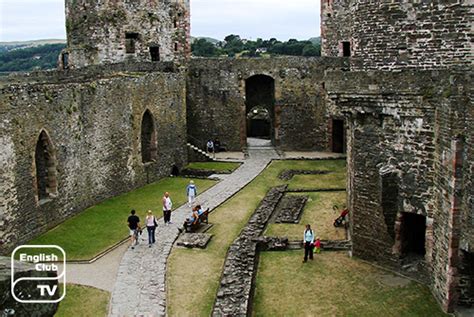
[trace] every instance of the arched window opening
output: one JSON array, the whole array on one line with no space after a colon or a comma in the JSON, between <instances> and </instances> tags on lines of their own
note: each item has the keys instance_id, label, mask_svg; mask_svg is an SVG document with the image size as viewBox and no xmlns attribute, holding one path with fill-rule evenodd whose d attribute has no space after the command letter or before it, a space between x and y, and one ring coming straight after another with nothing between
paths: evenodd
<instances>
[{"instance_id":1,"label":"arched window opening","mask_svg":"<svg viewBox=\"0 0 474 317\"><path fill-rule=\"evenodd\" d=\"M53 197L57 192L56 165L56 161L52 144L49 137L45 131L42 131L37 141L35 151L35 163L36 189L38 201L44 200Z\"/></svg>"},{"instance_id":2,"label":"arched window opening","mask_svg":"<svg viewBox=\"0 0 474 317\"><path fill-rule=\"evenodd\" d=\"M141 130L141 142L142 162L144 163L156 161L157 157L157 140L154 120L152 115L148 109L144 114L142 119Z\"/></svg>"}]
</instances>

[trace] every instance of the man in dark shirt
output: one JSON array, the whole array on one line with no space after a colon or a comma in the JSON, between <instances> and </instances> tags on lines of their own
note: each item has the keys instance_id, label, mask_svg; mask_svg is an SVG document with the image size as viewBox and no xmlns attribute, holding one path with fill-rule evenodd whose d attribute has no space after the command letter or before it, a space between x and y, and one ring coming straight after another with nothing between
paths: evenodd
<instances>
[{"instance_id":1,"label":"man in dark shirt","mask_svg":"<svg viewBox=\"0 0 474 317\"><path fill-rule=\"evenodd\" d=\"M137 237L138 239L138 232L137 232L140 228L140 224L139 226L140 221L139 217L135 215L136 211L135 210L131 210L131 214L128 218L128 226L130 230L130 234L131 244L132 249L134 249L134 242L135 244Z\"/></svg>"}]
</instances>

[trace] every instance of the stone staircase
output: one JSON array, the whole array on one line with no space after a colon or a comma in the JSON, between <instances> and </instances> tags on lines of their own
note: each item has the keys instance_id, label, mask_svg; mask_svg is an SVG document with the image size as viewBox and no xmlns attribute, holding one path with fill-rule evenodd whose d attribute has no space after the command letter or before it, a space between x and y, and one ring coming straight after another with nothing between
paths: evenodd
<instances>
[{"instance_id":1,"label":"stone staircase","mask_svg":"<svg viewBox=\"0 0 474 317\"><path fill-rule=\"evenodd\" d=\"M205 157L207 159L211 161L216 161L216 159L214 158L205 151L194 145L190 143L187 143L187 147L196 152L200 155Z\"/></svg>"}]
</instances>

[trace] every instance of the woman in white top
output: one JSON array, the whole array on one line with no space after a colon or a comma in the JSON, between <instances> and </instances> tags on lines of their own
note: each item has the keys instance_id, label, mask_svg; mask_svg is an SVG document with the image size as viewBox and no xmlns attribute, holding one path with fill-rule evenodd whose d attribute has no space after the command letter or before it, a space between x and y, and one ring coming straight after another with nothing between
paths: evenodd
<instances>
[{"instance_id":1,"label":"woman in white top","mask_svg":"<svg viewBox=\"0 0 474 317\"><path fill-rule=\"evenodd\" d=\"M310 260L313 260L313 256L314 238L314 233L309 224L307 224L305 229L304 234L303 242L305 251L304 258L303 262L306 262L308 258L308 255Z\"/></svg>"},{"instance_id":2,"label":"woman in white top","mask_svg":"<svg viewBox=\"0 0 474 317\"><path fill-rule=\"evenodd\" d=\"M155 243L155 232L157 224L156 219L151 210L148 210L148 211L145 222L147 227L148 235L149 247L151 247L151 245Z\"/></svg>"},{"instance_id":3,"label":"woman in white top","mask_svg":"<svg viewBox=\"0 0 474 317\"><path fill-rule=\"evenodd\" d=\"M165 192L164 196L162 200L163 209L164 217L164 222L167 226L167 224L171 224L171 218L172 202L170 196L168 192Z\"/></svg>"}]
</instances>

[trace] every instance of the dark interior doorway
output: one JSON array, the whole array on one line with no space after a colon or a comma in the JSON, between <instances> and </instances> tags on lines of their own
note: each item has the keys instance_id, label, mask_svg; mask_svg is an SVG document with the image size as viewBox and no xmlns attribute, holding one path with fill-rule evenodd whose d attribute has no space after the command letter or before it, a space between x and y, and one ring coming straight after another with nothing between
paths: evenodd
<instances>
[{"instance_id":1,"label":"dark interior doorway","mask_svg":"<svg viewBox=\"0 0 474 317\"><path fill-rule=\"evenodd\" d=\"M175 165L174 165L171 170L171 176L175 176L175 177L180 175L180 171L178 167Z\"/></svg>"},{"instance_id":2,"label":"dark interior doorway","mask_svg":"<svg viewBox=\"0 0 474 317\"><path fill-rule=\"evenodd\" d=\"M412 213L402 213L401 240L401 255L404 256L410 255L425 256L425 244L426 222L426 217L424 216Z\"/></svg>"},{"instance_id":3,"label":"dark interior doorway","mask_svg":"<svg viewBox=\"0 0 474 317\"><path fill-rule=\"evenodd\" d=\"M274 139L274 125L275 89L274 79L266 75L256 75L246 79L246 105L247 127L247 137L270 139Z\"/></svg>"},{"instance_id":4,"label":"dark interior doorway","mask_svg":"<svg viewBox=\"0 0 474 317\"><path fill-rule=\"evenodd\" d=\"M474 253L467 252L462 250L462 263L461 278L463 282L464 287L461 287L460 302L461 305L469 307L474 307Z\"/></svg>"},{"instance_id":5,"label":"dark interior doorway","mask_svg":"<svg viewBox=\"0 0 474 317\"><path fill-rule=\"evenodd\" d=\"M159 46L152 46L148 49L150 49L150 54L152 62L153 61L160 61L160 50Z\"/></svg>"},{"instance_id":6,"label":"dark interior doorway","mask_svg":"<svg viewBox=\"0 0 474 317\"><path fill-rule=\"evenodd\" d=\"M340 120L334 119L332 121L332 151L336 153L344 153L345 151L345 141L344 124L344 120Z\"/></svg>"},{"instance_id":7,"label":"dark interior doorway","mask_svg":"<svg viewBox=\"0 0 474 317\"><path fill-rule=\"evenodd\" d=\"M351 49L350 42L346 41L344 41L343 43L342 41L343 56L346 57L350 57L351 55Z\"/></svg>"},{"instance_id":8,"label":"dark interior doorway","mask_svg":"<svg viewBox=\"0 0 474 317\"><path fill-rule=\"evenodd\" d=\"M152 115L148 109L144 114L142 119L141 132L141 142L142 162L144 163L156 161L157 157L157 140L154 119Z\"/></svg>"},{"instance_id":9,"label":"dark interior doorway","mask_svg":"<svg viewBox=\"0 0 474 317\"><path fill-rule=\"evenodd\" d=\"M126 52L127 54L131 54L135 53L136 47L136 42L137 42L139 38L139 34L137 33L133 33L127 32L125 35L125 46Z\"/></svg>"}]
</instances>

